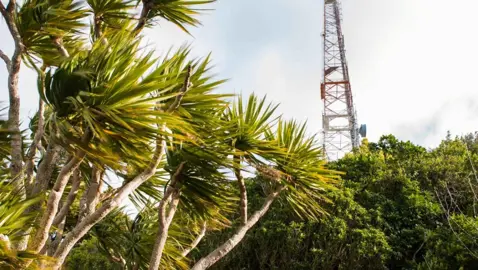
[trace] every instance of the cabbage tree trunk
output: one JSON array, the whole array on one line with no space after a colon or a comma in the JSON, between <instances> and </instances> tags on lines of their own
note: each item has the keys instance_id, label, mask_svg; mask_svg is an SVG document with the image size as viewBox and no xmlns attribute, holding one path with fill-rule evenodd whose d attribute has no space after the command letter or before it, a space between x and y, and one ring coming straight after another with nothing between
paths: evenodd
<instances>
[{"instance_id":1,"label":"cabbage tree trunk","mask_svg":"<svg viewBox=\"0 0 478 270\"><path fill-rule=\"evenodd\" d=\"M206 256L200 259L191 269L194 270L203 270L208 268L224 257L226 255L236 246L241 242L248 230L254 226L259 220L269 209L273 201L277 198L280 193L284 188L283 186L280 186L270 194L268 196L265 200L261 208L255 212L248 220L245 224L239 227L235 234L226 241L226 242Z\"/></svg>"}]
</instances>

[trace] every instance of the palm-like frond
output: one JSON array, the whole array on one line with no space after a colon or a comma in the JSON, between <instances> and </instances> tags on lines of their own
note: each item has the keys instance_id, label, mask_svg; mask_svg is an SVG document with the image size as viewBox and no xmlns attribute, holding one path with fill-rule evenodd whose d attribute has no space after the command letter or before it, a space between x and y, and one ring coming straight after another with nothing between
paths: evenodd
<instances>
[{"instance_id":1,"label":"palm-like frond","mask_svg":"<svg viewBox=\"0 0 478 270\"><path fill-rule=\"evenodd\" d=\"M5 162L10 159L11 147L11 143L10 138L11 133L8 129L8 121L5 119L0 119L0 162L4 163ZM0 117L4 118L4 111L7 110L7 107L3 107L1 108L0 109ZM6 174L1 174L4 175Z\"/></svg>"},{"instance_id":2,"label":"palm-like frond","mask_svg":"<svg viewBox=\"0 0 478 270\"><path fill-rule=\"evenodd\" d=\"M125 269L147 269L154 244L156 234L158 229L157 216L157 212L150 203L132 219L119 210L112 213L103 221L94 227L92 232L97 241L99 250L106 255L122 262ZM172 226L169 231L170 237L167 242L165 252L166 256L162 260L162 266L166 269L187 269L187 265L184 261L178 260L181 246L188 243L181 243L187 237L178 227Z\"/></svg>"},{"instance_id":3,"label":"palm-like frond","mask_svg":"<svg viewBox=\"0 0 478 270\"><path fill-rule=\"evenodd\" d=\"M30 251L18 251L13 248L12 247L9 241L6 237L0 235L0 269L7 270L14 270L23 268L28 261L35 260L29 264L28 269L37 270L42 269L40 264L47 265L54 260L46 256L42 256ZM41 264L37 263L41 260Z\"/></svg>"},{"instance_id":4,"label":"palm-like frond","mask_svg":"<svg viewBox=\"0 0 478 270\"><path fill-rule=\"evenodd\" d=\"M147 16L149 24L153 23L155 18L160 17L169 21L176 25L180 28L187 33L189 33L186 27L189 26L196 26L201 24L195 17L200 13L198 12L202 10L195 7L215 2L215 0L138 0L138 4L143 1L143 5L151 5L152 9L148 12Z\"/></svg>"},{"instance_id":5,"label":"palm-like frond","mask_svg":"<svg viewBox=\"0 0 478 270\"><path fill-rule=\"evenodd\" d=\"M34 224L35 213L26 214L26 210L32 205L36 203L40 200L40 197L29 199L23 199L20 191L11 184L2 181L0 184L0 269L20 269L23 264L27 261L33 259L37 260L48 261L48 258L28 251L17 251L11 246L21 237L20 232L24 232L25 229L35 225ZM38 265L34 263L30 266L33 269L39 269Z\"/></svg>"},{"instance_id":6,"label":"palm-like frond","mask_svg":"<svg viewBox=\"0 0 478 270\"><path fill-rule=\"evenodd\" d=\"M227 98L234 96L230 94L224 94L213 92L219 86L228 80L213 80L213 75L209 73L213 66L211 66L211 55L209 55L203 59L198 59L191 62L190 64L194 72L191 75L191 86L185 96L184 95L177 113L190 123L200 127L206 125L215 125L220 118L220 114L227 108L228 103ZM186 50L190 49L187 47L182 47Z\"/></svg>"},{"instance_id":7,"label":"palm-like frond","mask_svg":"<svg viewBox=\"0 0 478 270\"><path fill-rule=\"evenodd\" d=\"M130 198L137 205L142 205L150 200L157 201L161 199L170 175L174 174L175 168L183 161L187 163L183 185L184 189L180 207L184 207L199 215L205 215L215 207L222 204L222 209L226 211L228 202L223 199L233 197L230 191L225 190L226 178L219 168L231 167L227 156L229 149L224 143L225 137L220 120L221 114L213 112L224 110L222 95L213 95L208 99L208 93L203 94L204 99L195 100L188 96L193 92L198 91L210 92L210 88L196 86L191 87L182 101L177 114L187 121L195 129L195 134L191 139L191 134L184 133L180 130L171 130L174 139L168 141L167 166L159 165L166 170L158 170L151 179L143 184L134 192ZM192 103L197 104L195 108ZM133 171L131 175L136 175Z\"/></svg>"},{"instance_id":8,"label":"palm-like frond","mask_svg":"<svg viewBox=\"0 0 478 270\"><path fill-rule=\"evenodd\" d=\"M29 199L27 200L23 199L19 190L14 188L12 184L2 183L0 185L0 234L7 235L9 236L11 241L15 241L16 234L21 231L26 227L32 225L32 215L27 215L24 213L27 208L33 204L39 201L39 198Z\"/></svg>"},{"instance_id":9,"label":"palm-like frond","mask_svg":"<svg viewBox=\"0 0 478 270\"><path fill-rule=\"evenodd\" d=\"M180 92L186 75L188 49L182 48L170 57L163 60L159 66L148 72L155 62L150 53L140 57L135 57L138 53L139 39L131 37L130 28L126 27L123 31L117 31L109 38L112 45L107 48L97 41L88 55L81 53L73 56L51 75L47 75L46 99L55 109L55 113L50 120L55 122L62 134L68 137L70 141L76 139L80 146L78 128L88 128L99 142L95 148L84 146L93 156L104 156L102 162L113 166L121 160L128 160L128 164L137 160L139 166L150 158L143 153L151 152L151 145L158 136L169 134L158 129L159 125L165 124L169 130L182 130L181 134L195 134L194 129L180 117L172 115L165 110ZM204 84L211 78L203 75L206 69L195 69L191 81L193 85L190 91L194 91L194 85L211 90L217 83Z\"/></svg>"},{"instance_id":10,"label":"palm-like frond","mask_svg":"<svg viewBox=\"0 0 478 270\"><path fill-rule=\"evenodd\" d=\"M28 0L23 3L18 11L16 19L18 28L24 45L28 53L41 57L47 65L57 65L61 63L58 51L53 45L56 38L70 53L83 49L83 42L81 35L86 26L84 20L88 14L81 1L65 0L56 0L52 1L40 0Z\"/></svg>"},{"instance_id":11,"label":"palm-like frond","mask_svg":"<svg viewBox=\"0 0 478 270\"><path fill-rule=\"evenodd\" d=\"M294 121L279 121L276 132L268 131L267 138L272 141L278 143L278 146L287 151L287 155L278 156L274 161L276 164L276 169L280 172L282 180L281 182L287 186L285 193L285 199L291 204L293 208L299 216L310 218L316 218L324 212L321 206L323 202L329 201L325 195L325 191L335 188L334 184L339 177L339 173L325 168L326 162L323 157L322 150L314 136L309 137L306 133L306 123L301 125Z\"/></svg>"},{"instance_id":12,"label":"palm-like frond","mask_svg":"<svg viewBox=\"0 0 478 270\"><path fill-rule=\"evenodd\" d=\"M106 27L116 27L118 26L113 24L118 22L117 19L127 19L132 17L131 10L134 6L134 0L86 0L91 9L91 11L96 18L94 19L106 24Z\"/></svg>"},{"instance_id":13,"label":"palm-like frond","mask_svg":"<svg viewBox=\"0 0 478 270\"><path fill-rule=\"evenodd\" d=\"M129 198L136 208L139 210L143 209L144 207L152 202L161 200L163 196L164 189L168 182L169 178L169 173L161 169L156 171L155 175L154 175L147 181L138 187L129 197ZM137 170L131 171L129 175L119 175L127 182L131 179L137 174ZM160 168L164 167L164 163L159 165Z\"/></svg>"},{"instance_id":14,"label":"palm-like frond","mask_svg":"<svg viewBox=\"0 0 478 270\"><path fill-rule=\"evenodd\" d=\"M167 158L168 164L165 168L172 176L181 162L185 162L183 169L180 173L178 183L181 194L179 208L181 211L185 211L196 218L205 219L213 217L223 223L229 223L225 215L233 210L237 200L233 190L229 186L230 183L225 173L220 169L229 166L226 156L214 151L213 145L207 143L201 146L186 144L172 146L167 153Z\"/></svg>"},{"instance_id":15,"label":"palm-like frond","mask_svg":"<svg viewBox=\"0 0 478 270\"><path fill-rule=\"evenodd\" d=\"M273 115L278 106L270 103L266 104L266 98L259 99L252 93L245 105L241 95L230 109L226 110L224 117L228 127L228 134L229 138L228 143L234 151L234 155L247 157L248 160L259 163L262 162L256 157L262 157L273 154L280 154L281 152L276 143L266 140L264 134L276 122L278 118Z\"/></svg>"}]
</instances>

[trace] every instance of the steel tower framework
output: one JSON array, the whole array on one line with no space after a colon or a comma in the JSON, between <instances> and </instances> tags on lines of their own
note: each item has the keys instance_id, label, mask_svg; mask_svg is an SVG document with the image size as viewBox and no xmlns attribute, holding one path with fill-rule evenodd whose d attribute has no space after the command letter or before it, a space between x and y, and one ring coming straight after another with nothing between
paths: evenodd
<instances>
[{"instance_id":1,"label":"steel tower framework","mask_svg":"<svg viewBox=\"0 0 478 270\"><path fill-rule=\"evenodd\" d=\"M341 11L341 6L339 0L325 0L324 7L324 33L323 31L324 61L323 80L321 86L321 97L324 103L323 116L323 139L325 152L329 160L334 160L342 157L343 155L359 145L359 133L356 113L354 106L345 51L344 40L341 27L342 20Z\"/></svg>"}]
</instances>

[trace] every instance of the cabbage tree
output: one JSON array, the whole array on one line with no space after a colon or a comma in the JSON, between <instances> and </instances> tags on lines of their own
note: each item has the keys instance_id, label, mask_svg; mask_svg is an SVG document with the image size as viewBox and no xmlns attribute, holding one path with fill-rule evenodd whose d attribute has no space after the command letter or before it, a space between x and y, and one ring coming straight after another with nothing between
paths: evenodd
<instances>
[{"instance_id":1,"label":"cabbage tree","mask_svg":"<svg viewBox=\"0 0 478 270\"><path fill-rule=\"evenodd\" d=\"M9 110L7 122L9 144L0 151L6 163L4 176L24 192L18 195L23 200L43 198L27 205L21 215L33 216L34 224L14 233L21 236L13 243L14 249L53 257L51 264L42 266L59 269L74 246L86 235L91 235L102 222L129 198L141 214L119 226L121 233L104 234L103 250L121 261L124 267L135 269L188 266L187 256L209 230L216 230L231 225L230 214L239 209L241 224L230 240L211 254L195 263L194 270L207 268L231 250L266 212L277 196L284 196L303 216L317 218L321 211L317 198L325 199L323 191L332 187L336 174L326 169L322 154L314 137L307 137L305 127L293 122L285 122L276 116L276 106L252 95L245 101L240 97L231 102L231 96L216 90L225 81L216 79L211 74L211 56L193 59L187 45L159 57L142 44L144 29L167 20L185 31L200 24L197 15L215 0L27 0L20 2L10 0L6 5L0 2L0 11L14 40L15 50L10 56L0 50L8 72ZM28 138L21 134L19 75L23 64L37 73L38 111L30 121ZM247 196L242 175L248 169L265 175L269 195L260 211L248 215ZM115 243L125 243L133 249L110 249ZM31 266L35 257L22 262L24 268ZM147 232L149 237L140 236Z\"/></svg>"}]
</instances>

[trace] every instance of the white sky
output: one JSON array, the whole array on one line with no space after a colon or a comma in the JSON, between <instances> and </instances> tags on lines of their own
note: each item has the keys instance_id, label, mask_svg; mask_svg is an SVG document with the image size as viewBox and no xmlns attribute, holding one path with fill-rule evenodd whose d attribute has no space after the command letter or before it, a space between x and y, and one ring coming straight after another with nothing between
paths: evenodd
<instances>
[{"instance_id":1,"label":"white sky","mask_svg":"<svg viewBox=\"0 0 478 270\"><path fill-rule=\"evenodd\" d=\"M436 146L449 129L454 135L478 130L478 89L474 82L478 57L478 18L475 14L478 9L478 0L457 0L453 1L435 0L342 0L344 17L343 24L349 68L359 122L368 124L369 140L375 141L382 135L391 133L402 139L412 141L428 147ZM212 6L215 10L202 17L203 27L192 30L194 38L187 36L171 25L164 23L154 29L148 31L150 44L160 52L187 41L192 42L194 55L203 56L212 51L218 77L232 79L219 91L249 94L253 91L261 95L267 94L270 100L281 103L280 111L287 117L293 117L301 120L308 119L311 131L319 132L321 128L321 112L320 87L322 55L321 49L322 13L323 1L307 0L221 0ZM35 73L23 67L21 75L22 114L25 119L36 110L36 101ZM0 49L11 54L12 43L3 20L0 24ZM8 101L8 97L5 66L0 64L0 100Z\"/></svg>"}]
</instances>

